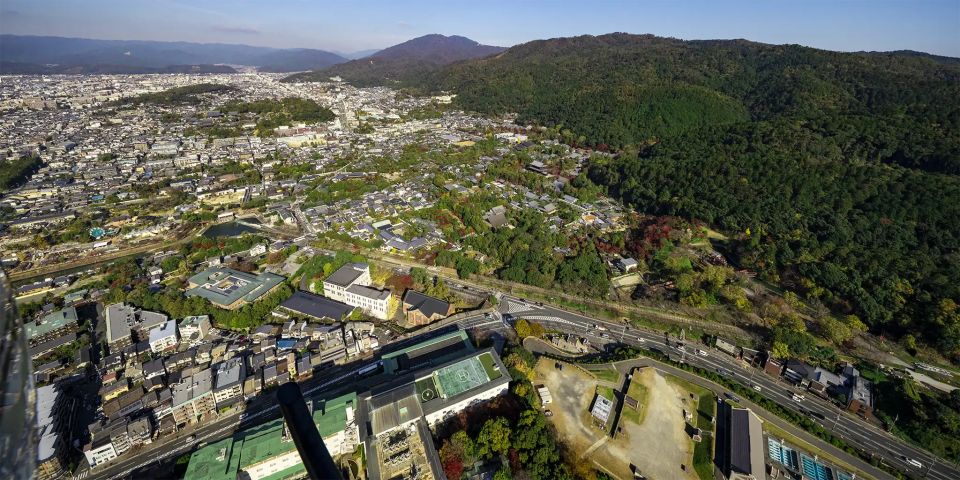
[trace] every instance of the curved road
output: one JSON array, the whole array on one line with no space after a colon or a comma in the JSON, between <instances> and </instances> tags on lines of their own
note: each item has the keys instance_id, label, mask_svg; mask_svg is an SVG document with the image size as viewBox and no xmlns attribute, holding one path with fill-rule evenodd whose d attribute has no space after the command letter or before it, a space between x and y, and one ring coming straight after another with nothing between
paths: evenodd
<instances>
[{"instance_id":1,"label":"curved road","mask_svg":"<svg viewBox=\"0 0 960 480\"><path fill-rule=\"evenodd\" d=\"M692 365L719 373L747 387L758 385L762 396L803 415L815 417L822 426L851 445L876 456L881 462L904 472L912 477L939 480L960 480L960 468L915 445L911 444L811 393L801 403L793 400L794 387L779 378L774 378L722 352L701 345L695 346L688 338L685 360ZM680 357L674 338L668 344L663 333L632 328L620 323L599 320L551 306L525 301L519 298L503 295L498 308L507 320L522 318L537 322L548 328L582 336L595 345L617 342L632 346L657 349L674 357ZM906 462L907 457L922 463L922 468L915 468ZM693 353L695 349L703 350L707 355L703 356ZM829 445L818 439L816 445ZM801 438L816 438L809 434ZM887 473L880 478L891 478ZM847 454L841 458L851 457Z\"/></svg>"}]
</instances>

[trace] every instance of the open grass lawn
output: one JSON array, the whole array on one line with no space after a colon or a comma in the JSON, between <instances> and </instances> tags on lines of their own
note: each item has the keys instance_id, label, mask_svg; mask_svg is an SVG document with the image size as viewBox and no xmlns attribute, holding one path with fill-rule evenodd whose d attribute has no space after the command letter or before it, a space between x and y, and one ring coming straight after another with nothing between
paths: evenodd
<instances>
[{"instance_id":1,"label":"open grass lawn","mask_svg":"<svg viewBox=\"0 0 960 480\"><path fill-rule=\"evenodd\" d=\"M612 388L603 386L597 386L597 394L598 394L612 401L612 402L616 402L616 398L614 392Z\"/></svg>"},{"instance_id":2,"label":"open grass lawn","mask_svg":"<svg viewBox=\"0 0 960 480\"><path fill-rule=\"evenodd\" d=\"M648 389L642 382L638 375L634 375L631 380L626 395L636 400L639 404L638 410L624 404L622 411L622 415L623 419L640 424L643 422L645 416L649 393Z\"/></svg>"},{"instance_id":3,"label":"open grass lawn","mask_svg":"<svg viewBox=\"0 0 960 480\"><path fill-rule=\"evenodd\" d=\"M693 465L698 477L702 480L714 480L713 469L713 440L712 436L704 436L700 443L695 443L693 457Z\"/></svg>"},{"instance_id":4,"label":"open grass lawn","mask_svg":"<svg viewBox=\"0 0 960 480\"><path fill-rule=\"evenodd\" d=\"M605 381L613 383L617 383L620 378L619 372L612 370L602 370L598 371L590 371L598 380Z\"/></svg>"},{"instance_id":5,"label":"open grass lawn","mask_svg":"<svg viewBox=\"0 0 960 480\"><path fill-rule=\"evenodd\" d=\"M710 480L714 479L713 470L713 445L715 429L712 420L716 413L716 398L712 391L676 377L668 377L668 380L694 396L697 403L694 425L701 429L703 433L701 442L694 443L693 460L694 469L701 480Z\"/></svg>"},{"instance_id":6,"label":"open grass lawn","mask_svg":"<svg viewBox=\"0 0 960 480\"><path fill-rule=\"evenodd\" d=\"M492 357L489 353L485 353L480 355L479 359L489 379L493 380L497 379L502 376Z\"/></svg>"}]
</instances>

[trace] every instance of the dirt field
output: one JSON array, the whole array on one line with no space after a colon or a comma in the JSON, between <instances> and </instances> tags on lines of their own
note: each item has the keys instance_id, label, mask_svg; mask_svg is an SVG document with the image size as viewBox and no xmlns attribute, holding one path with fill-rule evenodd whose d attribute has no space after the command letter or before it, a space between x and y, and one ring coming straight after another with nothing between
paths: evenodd
<instances>
[{"instance_id":1,"label":"dirt field","mask_svg":"<svg viewBox=\"0 0 960 480\"><path fill-rule=\"evenodd\" d=\"M633 379L646 387L646 411L643 417L643 423L639 425L630 421L623 421L620 425L623 431L616 444L627 443L631 446L629 458L649 480L665 480L687 478L693 480L698 478L692 467L692 442L685 432L685 423L682 410L694 411L688 392L669 382L652 368L640 370ZM681 464L686 465L686 471L681 470Z\"/></svg>"},{"instance_id":2,"label":"dirt field","mask_svg":"<svg viewBox=\"0 0 960 480\"><path fill-rule=\"evenodd\" d=\"M537 383L546 385L553 397L553 403L547 406L554 414L550 420L556 426L561 439L575 451L587 456L608 473L622 480L632 479L631 465L635 465L650 480L697 479L692 466L692 443L684 432L683 408L682 399L688 393L671 384L650 368L641 378L648 392L643 425L624 420L620 423L624 431L615 440L606 435L592 422L589 410L598 382L594 377L569 364L564 364L563 370L557 370L553 360L541 360L537 366ZM687 464L687 473L680 469L680 464Z\"/></svg>"}]
</instances>

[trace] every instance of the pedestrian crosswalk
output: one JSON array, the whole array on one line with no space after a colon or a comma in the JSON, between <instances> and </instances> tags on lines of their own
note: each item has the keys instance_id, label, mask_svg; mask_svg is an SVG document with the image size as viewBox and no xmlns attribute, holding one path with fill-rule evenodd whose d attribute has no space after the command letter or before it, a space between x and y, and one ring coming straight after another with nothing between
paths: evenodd
<instances>
[{"instance_id":1,"label":"pedestrian crosswalk","mask_svg":"<svg viewBox=\"0 0 960 480\"><path fill-rule=\"evenodd\" d=\"M504 305L505 313L510 314L516 314L524 312L528 312L542 309L543 307L538 306L522 302L515 301L507 299L504 299Z\"/></svg>"},{"instance_id":2,"label":"pedestrian crosswalk","mask_svg":"<svg viewBox=\"0 0 960 480\"><path fill-rule=\"evenodd\" d=\"M80 473L73 476L73 480L81 480L85 478L89 475L90 469L86 469L80 472Z\"/></svg>"}]
</instances>

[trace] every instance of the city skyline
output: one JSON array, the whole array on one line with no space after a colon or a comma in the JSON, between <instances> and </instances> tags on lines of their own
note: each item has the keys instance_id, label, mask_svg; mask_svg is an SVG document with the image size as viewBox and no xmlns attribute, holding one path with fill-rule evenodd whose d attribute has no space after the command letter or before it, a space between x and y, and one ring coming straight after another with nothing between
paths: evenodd
<instances>
[{"instance_id":1,"label":"city skyline","mask_svg":"<svg viewBox=\"0 0 960 480\"><path fill-rule=\"evenodd\" d=\"M174 0L130 5L109 0L86 2L66 2L5 0L0 11L0 32L7 34L54 36L122 40L183 41L205 43L241 44L283 48L313 48L347 54L386 47L427 34L463 35L484 44L508 47L532 40L588 34L595 35L620 31L671 37L689 40L741 38L771 44L796 44L836 51L878 51L913 50L939 55L960 56L960 2L933 0L928 1L762 2L751 1L715 2L599 2L586 9L573 1L529 2L517 5L496 1L479 5L460 3L452 6L429 0L410 2L400 6L378 2L322 3L287 1L282 8L248 1L232 2L213 0L196 6Z\"/></svg>"}]
</instances>

